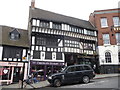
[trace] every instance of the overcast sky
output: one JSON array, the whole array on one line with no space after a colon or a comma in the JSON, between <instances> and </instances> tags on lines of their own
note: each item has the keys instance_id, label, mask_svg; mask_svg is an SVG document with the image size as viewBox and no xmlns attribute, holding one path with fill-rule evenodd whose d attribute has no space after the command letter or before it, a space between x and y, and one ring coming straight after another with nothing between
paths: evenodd
<instances>
[{"instance_id":1,"label":"overcast sky","mask_svg":"<svg viewBox=\"0 0 120 90\"><path fill-rule=\"evenodd\" d=\"M90 13L94 12L94 10L98 10L109 9L118 8L118 4L119 0L35 0L35 4L36 8L38 8L50 11L61 14L74 17L77 18L85 20L88 20ZM29 11L29 7L31 4L31 0L0 0L0 25L4 25L18 28L27 29L28 21Z\"/></svg>"}]
</instances>

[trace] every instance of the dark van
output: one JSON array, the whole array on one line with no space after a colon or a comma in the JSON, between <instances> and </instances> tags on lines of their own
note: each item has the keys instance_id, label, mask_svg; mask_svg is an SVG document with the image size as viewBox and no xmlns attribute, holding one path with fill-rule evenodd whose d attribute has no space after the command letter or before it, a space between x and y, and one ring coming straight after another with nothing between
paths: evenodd
<instances>
[{"instance_id":1,"label":"dark van","mask_svg":"<svg viewBox=\"0 0 120 90\"><path fill-rule=\"evenodd\" d=\"M95 74L92 68L88 65L83 65L79 64L81 65L75 65L67 66L63 69L62 69L60 73L58 73L52 74L48 76L48 82L53 86L59 87L60 86L64 83L71 83L75 82L79 81L77 82L89 83L91 78L92 80L95 76Z\"/></svg>"}]
</instances>

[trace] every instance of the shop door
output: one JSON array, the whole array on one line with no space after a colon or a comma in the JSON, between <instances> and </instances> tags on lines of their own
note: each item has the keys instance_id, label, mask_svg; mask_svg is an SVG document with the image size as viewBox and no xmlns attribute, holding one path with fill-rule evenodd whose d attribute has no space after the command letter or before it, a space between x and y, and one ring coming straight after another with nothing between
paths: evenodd
<instances>
[{"instance_id":1,"label":"shop door","mask_svg":"<svg viewBox=\"0 0 120 90\"><path fill-rule=\"evenodd\" d=\"M19 80L19 76L21 67L14 67L13 79L13 83L20 81Z\"/></svg>"}]
</instances>

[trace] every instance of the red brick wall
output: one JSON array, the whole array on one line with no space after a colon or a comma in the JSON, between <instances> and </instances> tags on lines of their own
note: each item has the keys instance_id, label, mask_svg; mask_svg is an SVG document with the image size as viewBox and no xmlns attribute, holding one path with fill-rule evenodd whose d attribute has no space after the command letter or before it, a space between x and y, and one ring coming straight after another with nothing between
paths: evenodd
<instances>
[{"instance_id":1,"label":"red brick wall","mask_svg":"<svg viewBox=\"0 0 120 90\"><path fill-rule=\"evenodd\" d=\"M111 30L111 26L115 25L113 23L113 17L115 16L119 16L119 14L117 13L111 13L97 14L94 13L98 12L109 11L113 10L113 11L118 9L111 9L109 10L105 10L95 11L91 16L90 14L89 21L97 27L98 33L98 46L104 45L103 44L103 39L102 34L108 33L110 36L110 43L111 45L115 45L116 44L115 31L113 30ZM101 17L106 17L107 19L108 27L104 28L101 28L101 22L100 21ZM120 32L119 30L118 32Z\"/></svg>"}]
</instances>

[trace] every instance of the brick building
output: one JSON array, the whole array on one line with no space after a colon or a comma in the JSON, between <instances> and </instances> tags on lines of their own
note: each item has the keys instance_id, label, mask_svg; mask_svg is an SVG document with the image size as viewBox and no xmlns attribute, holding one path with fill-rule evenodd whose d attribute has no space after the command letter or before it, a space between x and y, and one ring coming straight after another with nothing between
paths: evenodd
<instances>
[{"instance_id":1,"label":"brick building","mask_svg":"<svg viewBox=\"0 0 120 90\"><path fill-rule=\"evenodd\" d=\"M98 32L98 47L99 61L101 68L101 73L114 73L118 72L118 67L120 63L120 10L118 7L117 9L113 9L101 10L97 10L90 14L89 21L97 28Z\"/></svg>"}]
</instances>

